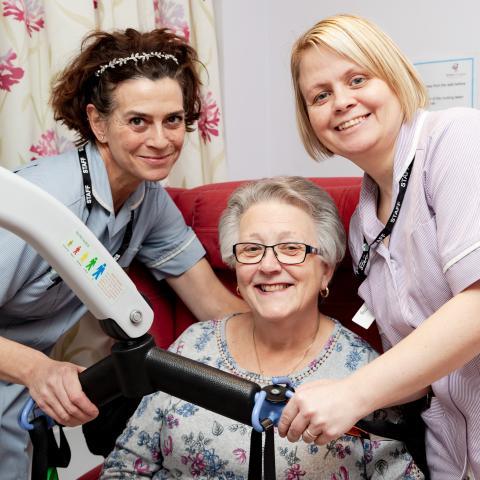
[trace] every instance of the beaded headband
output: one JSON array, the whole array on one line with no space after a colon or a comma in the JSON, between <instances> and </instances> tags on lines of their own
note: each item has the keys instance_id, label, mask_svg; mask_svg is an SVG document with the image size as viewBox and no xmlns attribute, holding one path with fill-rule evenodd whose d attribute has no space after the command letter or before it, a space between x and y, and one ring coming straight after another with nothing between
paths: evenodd
<instances>
[{"instance_id":1,"label":"beaded headband","mask_svg":"<svg viewBox=\"0 0 480 480\"><path fill-rule=\"evenodd\" d=\"M125 64L130 61L134 61L136 64L139 60L143 62L148 60L153 57L166 60L170 60L174 61L177 65L179 64L178 59L172 54L165 53L163 52L155 51L153 52L146 52L138 53L138 52L127 57L116 58L112 60L108 63L101 66L95 73L96 76L100 76L109 68L113 69L117 67Z\"/></svg>"}]
</instances>

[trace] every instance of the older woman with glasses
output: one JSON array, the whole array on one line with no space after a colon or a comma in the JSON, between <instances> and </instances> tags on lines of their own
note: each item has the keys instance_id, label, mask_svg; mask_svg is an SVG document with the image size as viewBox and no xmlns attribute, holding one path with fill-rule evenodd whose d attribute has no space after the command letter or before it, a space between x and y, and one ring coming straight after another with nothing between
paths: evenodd
<instances>
[{"instance_id":1,"label":"older woman with glasses","mask_svg":"<svg viewBox=\"0 0 480 480\"><path fill-rule=\"evenodd\" d=\"M192 325L171 347L172 351L263 385L271 385L273 376L287 376L295 387L307 381L344 377L377 356L372 348L356 335L319 311L319 298L328 296L328 286L336 265L343 257L345 249L345 233L334 203L326 193L308 180L298 177L279 177L246 184L233 193L222 216L219 227L221 252L224 261L235 269L238 284L237 291L249 306L250 311ZM116 478L120 475L144 475L159 479L182 478L246 479L251 428L160 392L144 398L105 464L102 479ZM301 444L291 444L285 439L278 439L275 451L276 474L279 479L411 478L424 478L402 443L377 437L373 440L345 435L325 446L314 445L315 438L306 431ZM384 418L398 419L393 412L381 412Z\"/></svg>"}]
</instances>

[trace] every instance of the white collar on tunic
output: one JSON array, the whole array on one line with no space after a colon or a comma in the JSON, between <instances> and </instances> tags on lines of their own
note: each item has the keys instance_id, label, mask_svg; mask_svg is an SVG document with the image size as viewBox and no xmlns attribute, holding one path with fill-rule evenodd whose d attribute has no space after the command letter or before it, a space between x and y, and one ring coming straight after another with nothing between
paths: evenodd
<instances>
[{"instance_id":1,"label":"white collar on tunic","mask_svg":"<svg viewBox=\"0 0 480 480\"><path fill-rule=\"evenodd\" d=\"M422 129L428 112L424 110L419 110L416 114L412 121L407 124L404 123L401 128L397 139L397 143L394 160L394 164L393 181L397 185L401 178L407 169L413 158L417 149Z\"/></svg>"}]
</instances>

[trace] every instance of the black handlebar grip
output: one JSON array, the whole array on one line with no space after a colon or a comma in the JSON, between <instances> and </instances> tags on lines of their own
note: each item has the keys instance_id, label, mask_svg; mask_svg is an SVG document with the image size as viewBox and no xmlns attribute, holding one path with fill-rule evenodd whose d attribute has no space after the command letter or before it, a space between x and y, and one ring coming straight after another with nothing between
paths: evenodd
<instances>
[{"instance_id":1,"label":"black handlebar grip","mask_svg":"<svg viewBox=\"0 0 480 480\"><path fill-rule=\"evenodd\" d=\"M96 406L101 406L121 395L121 391L118 382L117 378L114 374L113 360L111 356L108 356L91 367L85 370L79 374L80 383L85 394Z\"/></svg>"},{"instance_id":2,"label":"black handlebar grip","mask_svg":"<svg viewBox=\"0 0 480 480\"><path fill-rule=\"evenodd\" d=\"M150 382L154 390L159 390L247 425L251 425L251 416L255 400L255 394L260 391L260 385L250 381L179 355L158 348L154 348L149 351L146 360L146 365Z\"/></svg>"}]
</instances>

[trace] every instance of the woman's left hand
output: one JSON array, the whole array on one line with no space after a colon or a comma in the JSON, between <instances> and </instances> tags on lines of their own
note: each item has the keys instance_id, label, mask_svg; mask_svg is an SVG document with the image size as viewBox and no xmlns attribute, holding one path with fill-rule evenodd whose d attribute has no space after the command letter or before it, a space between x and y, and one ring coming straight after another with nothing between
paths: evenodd
<instances>
[{"instance_id":1,"label":"woman's left hand","mask_svg":"<svg viewBox=\"0 0 480 480\"><path fill-rule=\"evenodd\" d=\"M356 397L355 391L352 387L348 378L340 380L320 380L306 383L300 386L285 407L278 424L278 432L281 437L286 437L290 442L297 442L301 436L306 443L315 443L319 445L323 445L341 436L351 428L364 414L361 404Z\"/></svg>"}]
</instances>

